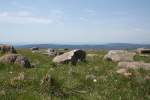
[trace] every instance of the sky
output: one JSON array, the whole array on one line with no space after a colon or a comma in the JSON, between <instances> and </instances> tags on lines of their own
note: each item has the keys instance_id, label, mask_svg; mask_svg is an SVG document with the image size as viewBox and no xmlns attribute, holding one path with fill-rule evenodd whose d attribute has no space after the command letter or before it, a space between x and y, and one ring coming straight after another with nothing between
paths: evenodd
<instances>
[{"instance_id":1,"label":"sky","mask_svg":"<svg viewBox=\"0 0 150 100\"><path fill-rule=\"evenodd\" d=\"M33 43L45 43L66 44L92 44L115 43L129 43L150 44L150 0L0 0L0 43L10 43L14 44Z\"/></svg>"}]
</instances>

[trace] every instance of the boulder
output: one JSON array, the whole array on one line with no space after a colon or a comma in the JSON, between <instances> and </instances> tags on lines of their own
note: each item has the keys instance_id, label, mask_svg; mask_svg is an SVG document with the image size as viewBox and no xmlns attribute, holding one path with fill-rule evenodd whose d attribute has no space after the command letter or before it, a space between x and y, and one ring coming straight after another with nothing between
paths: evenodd
<instances>
[{"instance_id":1,"label":"boulder","mask_svg":"<svg viewBox=\"0 0 150 100\"><path fill-rule=\"evenodd\" d=\"M31 49L32 51L39 50L39 48L37 47L32 47Z\"/></svg>"},{"instance_id":2,"label":"boulder","mask_svg":"<svg viewBox=\"0 0 150 100\"><path fill-rule=\"evenodd\" d=\"M12 45L8 45L2 44L0 46L0 52L5 53L17 53L15 49Z\"/></svg>"},{"instance_id":3,"label":"boulder","mask_svg":"<svg viewBox=\"0 0 150 100\"><path fill-rule=\"evenodd\" d=\"M138 54L150 54L150 49L140 48L138 48L137 51Z\"/></svg>"},{"instance_id":4,"label":"boulder","mask_svg":"<svg viewBox=\"0 0 150 100\"><path fill-rule=\"evenodd\" d=\"M57 50L50 48L46 51L49 53L54 52Z\"/></svg>"},{"instance_id":5,"label":"boulder","mask_svg":"<svg viewBox=\"0 0 150 100\"><path fill-rule=\"evenodd\" d=\"M49 48L47 51L48 56L56 56L57 55L57 51L55 49Z\"/></svg>"},{"instance_id":6,"label":"boulder","mask_svg":"<svg viewBox=\"0 0 150 100\"><path fill-rule=\"evenodd\" d=\"M55 56L60 55L64 53L63 51L59 51L54 49L49 49L47 50L48 54L47 52L48 56Z\"/></svg>"},{"instance_id":7,"label":"boulder","mask_svg":"<svg viewBox=\"0 0 150 100\"><path fill-rule=\"evenodd\" d=\"M132 69L139 69L150 70L150 63L148 63L133 61L135 62L119 62L118 65L119 68Z\"/></svg>"},{"instance_id":8,"label":"boulder","mask_svg":"<svg viewBox=\"0 0 150 100\"><path fill-rule=\"evenodd\" d=\"M134 57L134 56L137 54L133 52L129 52L124 50L111 50L108 52L109 53L105 55L104 58L104 59L109 60L114 62L127 61L133 61Z\"/></svg>"},{"instance_id":9,"label":"boulder","mask_svg":"<svg viewBox=\"0 0 150 100\"><path fill-rule=\"evenodd\" d=\"M85 61L86 57L86 52L82 50L78 49L74 49L76 50L73 50L69 52L67 52L58 56L56 56L53 60L54 63L66 63L70 62L75 65L78 61Z\"/></svg>"},{"instance_id":10,"label":"boulder","mask_svg":"<svg viewBox=\"0 0 150 100\"><path fill-rule=\"evenodd\" d=\"M0 62L4 63L17 64L21 65L22 67L29 68L31 67L30 63L28 59L27 57L26 59L26 57L19 54L8 54L6 55L5 55L1 57L0 58Z\"/></svg>"},{"instance_id":11,"label":"boulder","mask_svg":"<svg viewBox=\"0 0 150 100\"><path fill-rule=\"evenodd\" d=\"M120 70L119 68L116 72L119 74L123 75L127 77L132 76L132 73L129 72L128 69L122 68Z\"/></svg>"}]
</instances>

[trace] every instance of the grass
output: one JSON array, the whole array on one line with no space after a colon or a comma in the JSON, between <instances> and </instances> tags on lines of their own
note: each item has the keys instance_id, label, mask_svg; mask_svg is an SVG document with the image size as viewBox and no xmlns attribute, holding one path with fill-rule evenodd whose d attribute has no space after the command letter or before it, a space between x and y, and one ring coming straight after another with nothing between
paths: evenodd
<instances>
[{"instance_id":1,"label":"grass","mask_svg":"<svg viewBox=\"0 0 150 100\"><path fill-rule=\"evenodd\" d=\"M35 65L35 68L29 69L22 68L18 65L0 64L0 100L146 100L150 99L150 80L145 78L146 77L150 76L149 71L141 70L131 70L137 76L131 77L126 77L116 74L117 64L112 62L103 60L103 57L106 53L106 51L98 50L100 51L86 51L90 54L96 54L96 56L91 56L87 57L87 62L79 63L75 66L70 64L53 66L52 58L38 53L33 53L27 49L17 49L18 53L26 56L30 59L31 63ZM20 72L24 72L25 78L24 80L16 81L12 84L11 79L18 76ZM41 81L48 73L52 78L51 82L47 82L41 85ZM138 56L134 59L140 61L150 62L149 58L143 58ZM93 81L96 80L96 82Z\"/></svg>"},{"instance_id":2,"label":"grass","mask_svg":"<svg viewBox=\"0 0 150 100\"><path fill-rule=\"evenodd\" d=\"M135 55L135 60L138 61L143 61L147 63L150 63L150 55L144 56L137 55L136 57Z\"/></svg>"}]
</instances>

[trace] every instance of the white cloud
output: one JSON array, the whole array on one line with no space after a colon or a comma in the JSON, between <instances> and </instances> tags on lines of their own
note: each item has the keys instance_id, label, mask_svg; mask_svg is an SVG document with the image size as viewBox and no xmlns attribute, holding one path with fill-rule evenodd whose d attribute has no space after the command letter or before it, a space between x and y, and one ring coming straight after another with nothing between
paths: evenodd
<instances>
[{"instance_id":1,"label":"white cloud","mask_svg":"<svg viewBox=\"0 0 150 100\"><path fill-rule=\"evenodd\" d=\"M54 9L50 11L52 15L53 14L58 15L63 15L65 13L61 10Z\"/></svg>"},{"instance_id":2,"label":"white cloud","mask_svg":"<svg viewBox=\"0 0 150 100\"><path fill-rule=\"evenodd\" d=\"M96 11L91 9L86 9L85 12L90 15L95 16L96 15Z\"/></svg>"},{"instance_id":3,"label":"white cloud","mask_svg":"<svg viewBox=\"0 0 150 100\"><path fill-rule=\"evenodd\" d=\"M4 17L8 16L8 12L2 12L1 14L0 12L0 17Z\"/></svg>"},{"instance_id":4,"label":"white cloud","mask_svg":"<svg viewBox=\"0 0 150 100\"><path fill-rule=\"evenodd\" d=\"M60 24L64 23L65 17L65 15L63 11L62 10L54 9L50 11L50 15L49 15L52 20L53 18L53 22L57 23L55 24Z\"/></svg>"},{"instance_id":5,"label":"white cloud","mask_svg":"<svg viewBox=\"0 0 150 100\"><path fill-rule=\"evenodd\" d=\"M28 11L26 11L22 10L24 11L12 12L0 12L0 22L9 23L13 23L22 24L31 23L35 24L33 23L46 24L60 24L64 23L65 16L63 11L59 10L51 10L50 13L45 16L46 15L36 15L32 12Z\"/></svg>"},{"instance_id":6,"label":"white cloud","mask_svg":"<svg viewBox=\"0 0 150 100\"><path fill-rule=\"evenodd\" d=\"M26 11L22 11L17 14L20 16L28 16L32 15L31 12Z\"/></svg>"},{"instance_id":7,"label":"white cloud","mask_svg":"<svg viewBox=\"0 0 150 100\"><path fill-rule=\"evenodd\" d=\"M88 21L93 20L96 15L96 11L91 9L84 9L83 11L85 12L83 12L81 17L79 17L79 20L87 22Z\"/></svg>"},{"instance_id":8,"label":"white cloud","mask_svg":"<svg viewBox=\"0 0 150 100\"><path fill-rule=\"evenodd\" d=\"M12 1L11 4L15 7L19 8L20 9L31 10L35 10L35 8L28 5L23 4L18 2L19 1Z\"/></svg>"},{"instance_id":9,"label":"white cloud","mask_svg":"<svg viewBox=\"0 0 150 100\"><path fill-rule=\"evenodd\" d=\"M88 21L88 19L84 17L83 17L78 18L82 21Z\"/></svg>"},{"instance_id":10,"label":"white cloud","mask_svg":"<svg viewBox=\"0 0 150 100\"><path fill-rule=\"evenodd\" d=\"M20 23L18 24L33 23L46 24L50 24L54 21L52 19L45 17L41 17L32 15L32 13L27 11L21 11L19 12L1 12L0 15L0 22L13 23L18 23L16 24Z\"/></svg>"},{"instance_id":11,"label":"white cloud","mask_svg":"<svg viewBox=\"0 0 150 100\"><path fill-rule=\"evenodd\" d=\"M141 28L135 28L135 31L138 32L142 32L145 31Z\"/></svg>"}]
</instances>

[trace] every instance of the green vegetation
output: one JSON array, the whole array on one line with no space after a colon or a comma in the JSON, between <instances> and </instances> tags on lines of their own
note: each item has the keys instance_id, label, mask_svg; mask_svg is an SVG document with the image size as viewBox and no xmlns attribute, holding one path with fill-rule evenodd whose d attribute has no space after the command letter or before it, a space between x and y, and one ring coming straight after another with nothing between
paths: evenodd
<instances>
[{"instance_id":1,"label":"green vegetation","mask_svg":"<svg viewBox=\"0 0 150 100\"><path fill-rule=\"evenodd\" d=\"M142 55L144 56L137 55L136 57L135 55L135 60L138 61L143 61L147 63L150 63L150 55L145 55L147 56Z\"/></svg>"},{"instance_id":2,"label":"green vegetation","mask_svg":"<svg viewBox=\"0 0 150 100\"><path fill-rule=\"evenodd\" d=\"M34 64L35 68L28 69L22 68L19 65L0 64L0 100L146 100L150 99L150 81L149 77L150 75L149 71L140 70L134 71L136 70L131 70L135 75L131 77L125 77L121 75L116 74L117 64L107 61L103 61L103 57L106 53L106 51L87 51L89 55L89 53L95 56L87 56L87 62L79 63L75 66L70 65L72 64L54 66L52 62L52 58L46 56L38 53L33 53L27 49L19 49L18 52L26 56L30 59L31 63ZM49 74L52 78L51 82L47 82L41 85L41 80L47 75L45 74ZM12 82L13 77L18 77L19 73L24 73L25 78L22 80L16 80ZM136 59L134 60L150 62L150 58L143 58L139 56L134 58Z\"/></svg>"}]
</instances>

